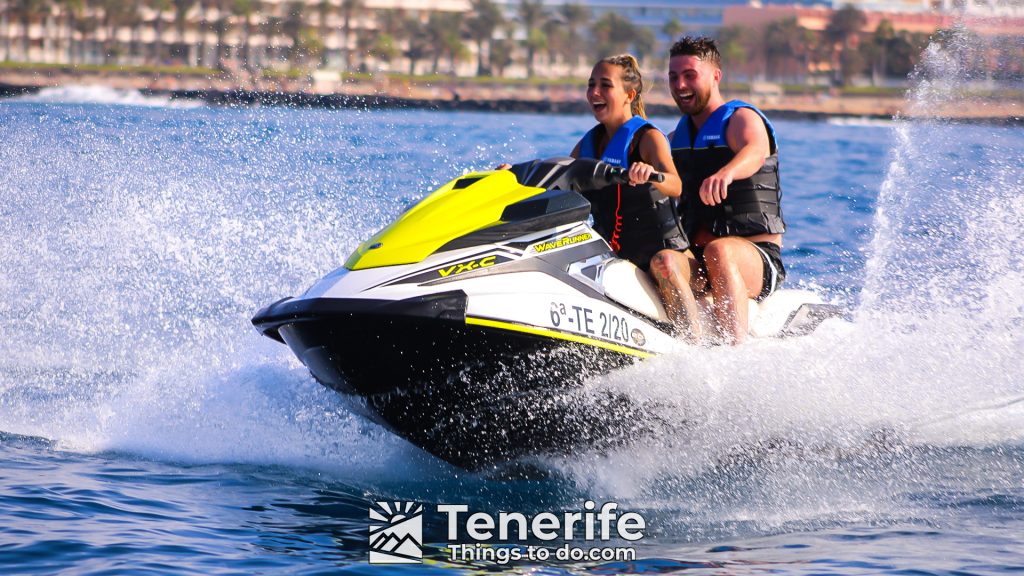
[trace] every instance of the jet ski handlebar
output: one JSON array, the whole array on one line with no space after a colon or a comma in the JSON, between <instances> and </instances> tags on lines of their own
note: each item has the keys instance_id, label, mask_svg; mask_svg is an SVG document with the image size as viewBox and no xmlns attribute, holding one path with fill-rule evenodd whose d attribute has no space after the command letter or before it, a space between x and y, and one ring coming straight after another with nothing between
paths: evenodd
<instances>
[{"instance_id":1,"label":"jet ski handlebar","mask_svg":"<svg viewBox=\"0 0 1024 576\"><path fill-rule=\"evenodd\" d=\"M629 171L627 168L610 165L602 162L598 169L602 168L606 171L604 177L611 182L620 183L624 184L629 182ZM655 172L650 175L647 181L650 183L659 183L664 182L665 178L663 173Z\"/></svg>"},{"instance_id":2,"label":"jet ski handlebar","mask_svg":"<svg viewBox=\"0 0 1024 576\"><path fill-rule=\"evenodd\" d=\"M595 159L585 158L554 157L543 159L537 159L511 166L510 169L521 184L552 189L562 189L579 191L599 189L612 184L627 184L629 180L627 168L620 167ZM648 183L664 182L664 174L656 172L649 177Z\"/></svg>"}]
</instances>

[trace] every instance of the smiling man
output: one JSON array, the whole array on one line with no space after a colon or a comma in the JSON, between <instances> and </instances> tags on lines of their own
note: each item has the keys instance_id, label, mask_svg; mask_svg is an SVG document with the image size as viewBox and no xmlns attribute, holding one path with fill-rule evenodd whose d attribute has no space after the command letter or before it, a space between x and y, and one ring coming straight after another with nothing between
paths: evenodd
<instances>
[{"instance_id":1,"label":"smiling man","mask_svg":"<svg viewBox=\"0 0 1024 576\"><path fill-rule=\"evenodd\" d=\"M773 126L757 107L738 100L725 102L718 89L722 76L719 53L712 39L684 37L671 47L668 76L671 95L683 116L670 136L673 160L683 183L681 200L685 227L691 241L691 249L685 252L662 250L651 267L665 293L669 278L686 278L693 293L699 296L711 292L714 302L712 310L721 339L728 343L742 343L748 332L748 299L764 300L777 288L785 276L780 254L782 235L785 231L781 208L777 143ZM691 295L666 292L665 299L675 298L679 307L686 307Z\"/></svg>"}]
</instances>

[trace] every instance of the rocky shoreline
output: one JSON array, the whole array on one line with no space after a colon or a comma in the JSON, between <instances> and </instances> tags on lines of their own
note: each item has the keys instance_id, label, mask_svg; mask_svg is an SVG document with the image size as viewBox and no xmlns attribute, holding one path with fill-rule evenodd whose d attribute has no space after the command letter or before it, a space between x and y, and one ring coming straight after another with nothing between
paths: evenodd
<instances>
[{"instance_id":1,"label":"rocky shoreline","mask_svg":"<svg viewBox=\"0 0 1024 576\"><path fill-rule=\"evenodd\" d=\"M308 82L265 82L247 89L205 79L159 78L119 75L87 76L79 75L17 75L2 73L0 77L0 98L35 93L45 88L75 85L89 85L138 90L145 95L200 101L213 106L284 106L335 109L419 109L449 111L500 112L559 114L588 114L589 109L582 97L582 87L570 85L482 85L457 82L384 84L377 82L347 82L338 91L324 93ZM921 116L907 113L907 101L900 97L799 95L760 97L747 93L726 93L727 97L743 98L757 105L775 118L821 120L836 118L892 119L897 116L915 118ZM931 111L926 117L978 123L1024 126L1024 103L1014 100L987 100ZM644 97L648 114L652 116L673 116L678 112L669 98L654 91Z\"/></svg>"}]
</instances>

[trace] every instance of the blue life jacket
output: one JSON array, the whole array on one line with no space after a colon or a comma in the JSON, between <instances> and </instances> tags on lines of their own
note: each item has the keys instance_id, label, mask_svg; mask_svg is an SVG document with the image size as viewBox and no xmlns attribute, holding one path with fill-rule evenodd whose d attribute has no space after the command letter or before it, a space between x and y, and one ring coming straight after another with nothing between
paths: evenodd
<instances>
[{"instance_id":1,"label":"blue life jacket","mask_svg":"<svg viewBox=\"0 0 1024 576\"><path fill-rule=\"evenodd\" d=\"M689 246L670 200L650 184L633 185L609 185L597 190L584 191L583 195L591 202L595 230L609 243L619 256L646 270L653 255L663 248L684 249ZM600 158L604 162L625 168L640 160L639 138L649 130L658 130L642 116L634 116L617 130L611 137ZM597 158L597 140L604 135L604 127L599 124L586 134L580 144L579 158Z\"/></svg>"},{"instance_id":2,"label":"blue life jacket","mask_svg":"<svg viewBox=\"0 0 1024 576\"><path fill-rule=\"evenodd\" d=\"M628 159L630 147L637 132L645 126L654 126L642 116L634 116L620 127L612 137L599 160L613 165L628 168L629 164ZM579 154L582 158L597 158L595 150L595 141L599 133L603 131L603 126L599 125L590 130L583 138Z\"/></svg>"},{"instance_id":3,"label":"blue life jacket","mask_svg":"<svg viewBox=\"0 0 1024 576\"><path fill-rule=\"evenodd\" d=\"M784 233L786 228L781 212L781 193L777 139L774 127L761 111L749 103L733 99L717 108L705 122L696 135L692 134L692 122L688 114L682 117L677 126L671 143L673 160L683 182L684 217L686 230L691 236L700 228L708 228L715 236L751 236L764 233ZM707 206L699 199L699 190L704 180L718 171L736 156L727 144L726 131L730 117L740 108L751 108L762 118L769 136L770 154L761 168L749 178L735 181L729 185L725 202L715 206Z\"/></svg>"}]
</instances>

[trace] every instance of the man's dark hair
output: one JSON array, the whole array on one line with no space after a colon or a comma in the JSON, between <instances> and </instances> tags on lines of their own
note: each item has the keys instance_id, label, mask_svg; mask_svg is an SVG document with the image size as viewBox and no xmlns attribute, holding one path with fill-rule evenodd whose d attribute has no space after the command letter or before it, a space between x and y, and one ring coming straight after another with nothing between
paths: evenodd
<instances>
[{"instance_id":1,"label":"man's dark hair","mask_svg":"<svg viewBox=\"0 0 1024 576\"><path fill-rule=\"evenodd\" d=\"M671 46L670 51L670 57L681 56L695 56L703 61L711 63L720 69L721 65L721 56L717 47L713 39L706 37L698 37L684 36Z\"/></svg>"}]
</instances>

